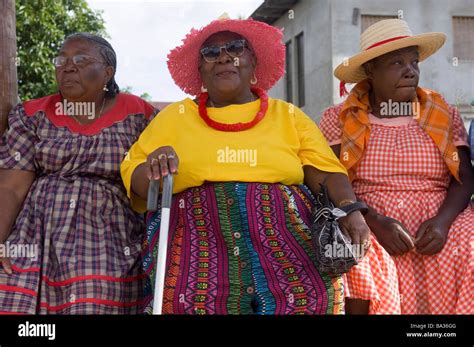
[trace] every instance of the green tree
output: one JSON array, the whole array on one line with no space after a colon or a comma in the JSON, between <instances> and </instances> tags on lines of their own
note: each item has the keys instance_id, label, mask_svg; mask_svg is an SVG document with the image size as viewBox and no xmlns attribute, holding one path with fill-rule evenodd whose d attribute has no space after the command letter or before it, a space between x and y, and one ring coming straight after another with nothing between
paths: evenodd
<instances>
[{"instance_id":1,"label":"green tree","mask_svg":"<svg viewBox=\"0 0 474 347\"><path fill-rule=\"evenodd\" d=\"M153 101L151 95L149 93L145 92L139 96L141 97L141 98L145 100L150 102Z\"/></svg>"},{"instance_id":2,"label":"green tree","mask_svg":"<svg viewBox=\"0 0 474 347\"><path fill-rule=\"evenodd\" d=\"M133 88L132 87L127 85L128 86L126 86L122 88L120 88L120 91L124 93L132 94L133 92L132 93Z\"/></svg>"},{"instance_id":3,"label":"green tree","mask_svg":"<svg viewBox=\"0 0 474 347\"><path fill-rule=\"evenodd\" d=\"M133 94L133 87L127 85L127 86L124 87L119 90L124 93ZM150 102L153 101L151 95L147 92L145 92L140 95L140 97L143 99Z\"/></svg>"},{"instance_id":4,"label":"green tree","mask_svg":"<svg viewBox=\"0 0 474 347\"><path fill-rule=\"evenodd\" d=\"M22 101L47 95L57 91L54 67L51 62L57 53L65 37L74 32L88 32L107 36L101 11L95 11L89 8L86 0L16 0L17 55L19 96Z\"/></svg>"}]
</instances>

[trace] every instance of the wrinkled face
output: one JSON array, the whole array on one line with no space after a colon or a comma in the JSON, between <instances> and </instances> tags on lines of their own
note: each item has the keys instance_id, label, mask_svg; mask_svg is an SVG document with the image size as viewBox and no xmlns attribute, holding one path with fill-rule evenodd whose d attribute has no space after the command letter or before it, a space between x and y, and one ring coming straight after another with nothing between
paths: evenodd
<instances>
[{"instance_id":1,"label":"wrinkled face","mask_svg":"<svg viewBox=\"0 0 474 347\"><path fill-rule=\"evenodd\" d=\"M73 101L91 101L96 99L99 94L103 92L104 85L112 78L114 70L112 66L107 66L100 54L98 48L92 43L82 39L72 39L65 42L59 52L58 57L62 57L67 58L63 66L56 66L56 80L60 91L64 98ZM76 64L72 61L75 56Z\"/></svg>"},{"instance_id":2,"label":"wrinkled face","mask_svg":"<svg viewBox=\"0 0 474 347\"><path fill-rule=\"evenodd\" d=\"M204 87L207 88L210 95L217 94L229 97L240 94L245 90L250 88L250 82L253 76L254 69L256 64L256 60L253 53L250 49L247 41L247 45L243 50L242 56L234 57L223 48L221 49L220 54L215 62L210 62L206 61L200 52L200 63L199 70ZM224 46L232 41L246 39L235 33L226 31L220 32L210 36L204 43L201 48L211 48L214 46Z\"/></svg>"},{"instance_id":3,"label":"wrinkled face","mask_svg":"<svg viewBox=\"0 0 474 347\"><path fill-rule=\"evenodd\" d=\"M413 100L416 94L415 90L418 85L420 72L418 65L419 54L416 46L411 46L388 53L372 60L364 65L366 73L371 81L373 87L382 100L391 100L397 102L407 102Z\"/></svg>"}]
</instances>

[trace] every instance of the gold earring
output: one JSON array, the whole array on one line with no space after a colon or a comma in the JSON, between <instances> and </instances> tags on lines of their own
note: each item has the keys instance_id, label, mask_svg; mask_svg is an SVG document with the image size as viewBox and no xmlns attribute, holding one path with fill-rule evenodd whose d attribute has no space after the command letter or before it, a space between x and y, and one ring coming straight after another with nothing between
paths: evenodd
<instances>
[{"instance_id":1,"label":"gold earring","mask_svg":"<svg viewBox=\"0 0 474 347\"><path fill-rule=\"evenodd\" d=\"M108 89L106 84L104 84L103 91L107 92L108 91L110 90Z\"/></svg>"},{"instance_id":2,"label":"gold earring","mask_svg":"<svg viewBox=\"0 0 474 347\"><path fill-rule=\"evenodd\" d=\"M253 77L250 82L253 86L254 85L257 84L257 80L258 81L255 74L254 72Z\"/></svg>"}]
</instances>

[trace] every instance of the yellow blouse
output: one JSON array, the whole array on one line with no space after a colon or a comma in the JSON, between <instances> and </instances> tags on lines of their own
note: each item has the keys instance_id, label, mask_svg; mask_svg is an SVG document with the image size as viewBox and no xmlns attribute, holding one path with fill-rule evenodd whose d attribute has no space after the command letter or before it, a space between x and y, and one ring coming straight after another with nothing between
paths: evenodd
<instances>
[{"instance_id":1,"label":"yellow blouse","mask_svg":"<svg viewBox=\"0 0 474 347\"><path fill-rule=\"evenodd\" d=\"M187 98L182 101L171 104L160 112L150 123L130 150L121 165L121 175L134 209L140 212L146 211L146 202L131 192L131 176L136 167L145 162L148 155L161 146L173 146L179 158L178 173L175 177L174 194L189 188L202 185L206 181L231 181L281 183L286 185L301 184L304 178L303 165L311 165L322 171L348 173L333 153L319 129L313 121L297 107L281 100L269 98L267 113L263 120L251 129L239 132L229 132L219 131L209 127L199 115L198 106L193 100ZM254 118L260 107L260 99L246 104L228 106L220 108L208 108L208 114L211 119L223 123L249 122Z\"/></svg>"}]
</instances>

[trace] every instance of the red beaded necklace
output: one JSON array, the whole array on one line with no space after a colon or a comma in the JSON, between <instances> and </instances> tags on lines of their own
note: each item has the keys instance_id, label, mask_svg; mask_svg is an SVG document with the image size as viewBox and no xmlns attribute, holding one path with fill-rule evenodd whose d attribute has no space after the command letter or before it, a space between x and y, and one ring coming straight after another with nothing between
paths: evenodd
<instances>
[{"instance_id":1,"label":"red beaded necklace","mask_svg":"<svg viewBox=\"0 0 474 347\"><path fill-rule=\"evenodd\" d=\"M266 112L268 108L268 97L266 93L263 89L259 88L251 88L251 91L255 93L259 97L261 102L260 109L252 121L244 123L227 124L218 122L211 119L208 115L206 105L209 96L207 92L205 93L201 93L199 97L199 113L201 117L206 123L209 126L217 130L230 132L234 132L241 131L249 129L253 127L261 121L265 116Z\"/></svg>"}]
</instances>

